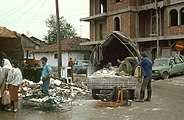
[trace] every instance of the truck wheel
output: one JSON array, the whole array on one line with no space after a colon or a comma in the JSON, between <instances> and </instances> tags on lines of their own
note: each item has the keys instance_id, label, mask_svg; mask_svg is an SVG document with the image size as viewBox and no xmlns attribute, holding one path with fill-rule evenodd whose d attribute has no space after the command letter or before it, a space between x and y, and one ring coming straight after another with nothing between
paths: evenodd
<instances>
[{"instance_id":1,"label":"truck wheel","mask_svg":"<svg viewBox=\"0 0 184 120\"><path fill-rule=\"evenodd\" d=\"M100 90L98 89L92 89L92 95L93 99L99 99L97 95L95 95L100 93Z\"/></svg>"},{"instance_id":2,"label":"truck wheel","mask_svg":"<svg viewBox=\"0 0 184 120\"><path fill-rule=\"evenodd\" d=\"M162 79L165 79L169 77L169 76L168 72L163 72L162 77Z\"/></svg>"}]
</instances>

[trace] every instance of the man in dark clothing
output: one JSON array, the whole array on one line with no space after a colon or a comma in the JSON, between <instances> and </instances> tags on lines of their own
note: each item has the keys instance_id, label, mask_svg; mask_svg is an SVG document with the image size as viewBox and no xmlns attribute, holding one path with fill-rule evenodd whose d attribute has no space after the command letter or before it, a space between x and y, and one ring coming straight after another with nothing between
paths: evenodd
<instances>
[{"instance_id":1,"label":"man in dark clothing","mask_svg":"<svg viewBox=\"0 0 184 120\"><path fill-rule=\"evenodd\" d=\"M70 67L72 68L68 69L68 76L72 77L72 81L73 79L73 69L74 63L71 57L68 62L68 67Z\"/></svg>"},{"instance_id":2,"label":"man in dark clothing","mask_svg":"<svg viewBox=\"0 0 184 120\"><path fill-rule=\"evenodd\" d=\"M147 56L145 52L144 51L141 55L143 56L143 58L139 64L137 65L142 67L142 76L144 77L143 82L141 86L140 97L141 98L136 101L139 102L150 101L151 99L152 90L151 86L152 70L152 63L151 61ZM148 98L144 99L145 94L145 90L147 86L147 97Z\"/></svg>"}]
</instances>

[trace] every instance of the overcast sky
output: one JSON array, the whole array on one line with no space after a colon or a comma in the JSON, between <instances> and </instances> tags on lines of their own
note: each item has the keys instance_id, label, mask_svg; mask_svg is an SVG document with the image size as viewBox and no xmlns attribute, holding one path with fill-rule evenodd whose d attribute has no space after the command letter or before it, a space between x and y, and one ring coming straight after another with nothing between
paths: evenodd
<instances>
[{"instance_id":1,"label":"overcast sky","mask_svg":"<svg viewBox=\"0 0 184 120\"><path fill-rule=\"evenodd\" d=\"M0 0L0 25L1 27L5 27L9 29L17 32L21 34L24 33L25 35L32 36L36 37L42 40L47 33L48 28L46 27L45 20L50 17L49 16L50 14L54 14L55 16L56 11L55 4L55 0ZM64 16L64 17L67 21L69 23L75 28L78 35L84 38L89 38L89 23L87 22L80 22L80 18L88 17L89 15L89 0L58 0L59 2L59 10L60 16Z\"/></svg>"}]
</instances>

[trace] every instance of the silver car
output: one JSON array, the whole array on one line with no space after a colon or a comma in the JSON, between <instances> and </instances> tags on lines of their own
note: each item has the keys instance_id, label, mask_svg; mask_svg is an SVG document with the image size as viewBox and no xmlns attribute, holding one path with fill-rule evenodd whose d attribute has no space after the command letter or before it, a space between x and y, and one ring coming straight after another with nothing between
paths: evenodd
<instances>
[{"instance_id":1,"label":"silver car","mask_svg":"<svg viewBox=\"0 0 184 120\"><path fill-rule=\"evenodd\" d=\"M78 60L74 62L74 64L73 69L74 73L79 74L86 74L87 72L88 67L91 67L92 65L90 61L88 60Z\"/></svg>"}]
</instances>

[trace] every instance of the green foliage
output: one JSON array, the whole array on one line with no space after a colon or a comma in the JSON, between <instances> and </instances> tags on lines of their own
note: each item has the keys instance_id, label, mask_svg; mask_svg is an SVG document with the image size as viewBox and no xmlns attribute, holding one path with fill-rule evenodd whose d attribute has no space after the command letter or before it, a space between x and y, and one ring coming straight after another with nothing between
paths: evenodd
<instances>
[{"instance_id":1,"label":"green foliage","mask_svg":"<svg viewBox=\"0 0 184 120\"><path fill-rule=\"evenodd\" d=\"M49 29L47 35L44 36L44 38L47 43L47 44L51 44L57 42L57 31L56 20L56 16L52 14L51 14L49 19L46 19L46 25ZM76 29L74 28L73 27L71 24L67 23L67 22L64 18L63 16L59 18L60 24L60 34L61 32L60 36L61 40L66 39L72 38L77 36Z\"/></svg>"}]
</instances>

